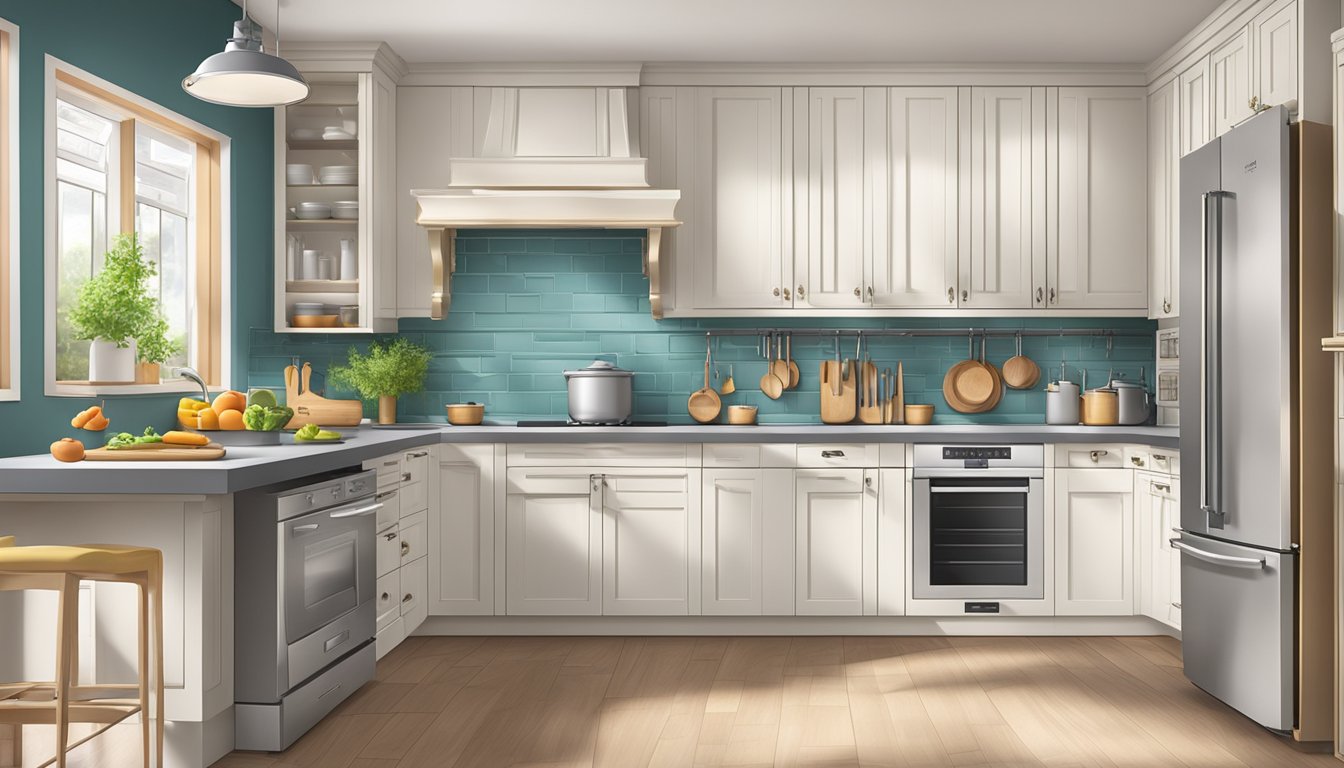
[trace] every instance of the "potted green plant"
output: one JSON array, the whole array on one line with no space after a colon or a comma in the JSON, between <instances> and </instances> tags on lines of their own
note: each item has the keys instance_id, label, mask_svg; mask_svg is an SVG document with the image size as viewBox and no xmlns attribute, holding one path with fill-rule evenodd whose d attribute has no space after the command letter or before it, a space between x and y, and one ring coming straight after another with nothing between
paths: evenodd
<instances>
[{"instance_id":1,"label":"potted green plant","mask_svg":"<svg viewBox=\"0 0 1344 768\"><path fill-rule=\"evenodd\" d=\"M144 260L142 251L135 234L122 234L115 238L113 248L105 255L102 269L80 287L76 304L70 313L69 319L76 339L90 341L89 358L89 381L99 383L134 383L136 376L136 338L158 317L158 301L149 293L147 281L156 274L156 266Z\"/></svg>"},{"instance_id":2,"label":"potted green plant","mask_svg":"<svg viewBox=\"0 0 1344 768\"><path fill-rule=\"evenodd\" d=\"M422 390L432 354L425 348L402 338L383 344L374 341L367 354L361 354L357 348L351 348L346 366L333 366L329 373L332 383L354 389L365 400L378 399L378 424L388 424L396 422L396 397Z\"/></svg>"},{"instance_id":3,"label":"potted green plant","mask_svg":"<svg viewBox=\"0 0 1344 768\"><path fill-rule=\"evenodd\" d=\"M168 336L169 328L167 319L160 310L155 317L136 337L136 383L145 384L158 384L161 379L161 365L178 352L178 345Z\"/></svg>"}]
</instances>

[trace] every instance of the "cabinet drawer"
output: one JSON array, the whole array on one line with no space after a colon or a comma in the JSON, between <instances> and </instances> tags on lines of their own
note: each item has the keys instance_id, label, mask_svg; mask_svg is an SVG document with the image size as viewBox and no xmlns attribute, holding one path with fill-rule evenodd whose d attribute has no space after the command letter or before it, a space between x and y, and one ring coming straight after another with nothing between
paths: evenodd
<instances>
[{"instance_id":1,"label":"cabinet drawer","mask_svg":"<svg viewBox=\"0 0 1344 768\"><path fill-rule=\"evenodd\" d=\"M365 461L362 466L365 470L372 469L376 471L377 479L377 490L381 492L398 486L401 481L401 456L395 454Z\"/></svg>"},{"instance_id":2,"label":"cabinet drawer","mask_svg":"<svg viewBox=\"0 0 1344 768\"><path fill-rule=\"evenodd\" d=\"M1130 466L1125 457L1125 446L1114 444L1070 444L1056 446L1055 457L1057 467L1078 468L1126 468Z\"/></svg>"},{"instance_id":3,"label":"cabinet drawer","mask_svg":"<svg viewBox=\"0 0 1344 768\"><path fill-rule=\"evenodd\" d=\"M797 466L807 468L861 468L878 466L879 450L877 444L843 443L833 444L813 444L799 445L797 449Z\"/></svg>"},{"instance_id":4,"label":"cabinet drawer","mask_svg":"<svg viewBox=\"0 0 1344 768\"><path fill-rule=\"evenodd\" d=\"M404 564L422 557L427 554L427 512L422 511L403 520L400 525L400 538L399 551L400 563Z\"/></svg>"},{"instance_id":5,"label":"cabinet drawer","mask_svg":"<svg viewBox=\"0 0 1344 768\"><path fill-rule=\"evenodd\" d=\"M397 615L387 626L377 631L375 644L376 658L380 659L402 642L405 638L405 632L401 616Z\"/></svg>"},{"instance_id":6,"label":"cabinet drawer","mask_svg":"<svg viewBox=\"0 0 1344 768\"><path fill-rule=\"evenodd\" d=\"M899 443L883 443L879 445L879 466L886 468L901 468L908 465L907 456L907 444Z\"/></svg>"},{"instance_id":7,"label":"cabinet drawer","mask_svg":"<svg viewBox=\"0 0 1344 768\"><path fill-rule=\"evenodd\" d=\"M1127 446L1124 453L1125 457L1123 464L1124 468L1130 468L1143 471L1154 471L1150 450L1147 446Z\"/></svg>"},{"instance_id":8,"label":"cabinet drawer","mask_svg":"<svg viewBox=\"0 0 1344 768\"><path fill-rule=\"evenodd\" d=\"M394 524L376 533L376 572L380 578L399 567L401 562L399 526Z\"/></svg>"},{"instance_id":9,"label":"cabinet drawer","mask_svg":"<svg viewBox=\"0 0 1344 768\"><path fill-rule=\"evenodd\" d=\"M404 483L400 489L400 517L405 517L426 510L428 506L428 485L425 481Z\"/></svg>"},{"instance_id":10,"label":"cabinet drawer","mask_svg":"<svg viewBox=\"0 0 1344 768\"><path fill-rule=\"evenodd\" d=\"M401 479L403 484L408 483L420 482L426 479L430 463L431 449L427 447L408 451L403 454L401 465Z\"/></svg>"},{"instance_id":11,"label":"cabinet drawer","mask_svg":"<svg viewBox=\"0 0 1344 768\"><path fill-rule=\"evenodd\" d=\"M586 443L582 444L531 444L509 445L507 449L507 466L593 467L698 466L700 459L700 446L683 444L612 443Z\"/></svg>"},{"instance_id":12,"label":"cabinet drawer","mask_svg":"<svg viewBox=\"0 0 1344 768\"><path fill-rule=\"evenodd\" d=\"M377 510L376 523L376 530L381 531L396 523L400 517L400 491L394 484L390 489L380 490L375 500L384 506Z\"/></svg>"},{"instance_id":13,"label":"cabinet drawer","mask_svg":"<svg viewBox=\"0 0 1344 768\"><path fill-rule=\"evenodd\" d=\"M405 630L410 633L420 624L427 610L425 595L427 588L427 561L423 558L405 566L400 573L400 614L405 620Z\"/></svg>"},{"instance_id":14,"label":"cabinet drawer","mask_svg":"<svg viewBox=\"0 0 1344 768\"><path fill-rule=\"evenodd\" d=\"M508 494L588 495L590 491L590 471L586 469L572 468L510 468L506 472Z\"/></svg>"},{"instance_id":15,"label":"cabinet drawer","mask_svg":"<svg viewBox=\"0 0 1344 768\"><path fill-rule=\"evenodd\" d=\"M1175 476L1180 476L1180 457L1178 452L1168 449L1150 448L1151 466L1153 471L1166 473Z\"/></svg>"},{"instance_id":16,"label":"cabinet drawer","mask_svg":"<svg viewBox=\"0 0 1344 768\"><path fill-rule=\"evenodd\" d=\"M400 584L400 570L395 570L377 579L375 600L376 622L376 627L380 631L387 627L393 620L401 617L401 604L402 590Z\"/></svg>"},{"instance_id":17,"label":"cabinet drawer","mask_svg":"<svg viewBox=\"0 0 1344 768\"><path fill-rule=\"evenodd\" d=\"M705 444L702 448L702 460L705 467L720 467L727 468L742 467L751 468L760 466L761 454L761 445L722 443L720 444Z\"/></svg>"}]
</instances>

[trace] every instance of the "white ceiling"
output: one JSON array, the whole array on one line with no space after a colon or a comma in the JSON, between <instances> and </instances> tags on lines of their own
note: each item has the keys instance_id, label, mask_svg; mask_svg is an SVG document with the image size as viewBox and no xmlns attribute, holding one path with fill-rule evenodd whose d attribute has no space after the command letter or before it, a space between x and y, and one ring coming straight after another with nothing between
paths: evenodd
<instances>
[{"instance_id":1,"label":"white ceiling","mask_svg":"<svg viewBox=\"0 0 1344 768\"><path fill-rule=\"evenodd\" d=\"M283 0L282 40L386 41L408 62L488 61L625 62L1047 63L1148 64L1217 7L1220 0ZM251 14L273 30L276 5L266 0L250 2Z\"/></svg>"}]
</instances>

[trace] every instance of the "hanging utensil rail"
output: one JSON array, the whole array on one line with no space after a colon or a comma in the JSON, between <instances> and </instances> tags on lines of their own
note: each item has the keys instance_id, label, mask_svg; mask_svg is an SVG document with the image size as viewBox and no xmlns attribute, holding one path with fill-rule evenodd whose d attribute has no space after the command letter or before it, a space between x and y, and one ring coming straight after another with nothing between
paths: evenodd
<instances>
[{"instance_id":1,"label":"hanging utensil rail","mask_svg":"<svg viewBox=\"0 0 1344 768\"><path fill-rule=\"evenodd\" d=\"M708 337L751 336L761 337L767 335L786 336L821 337L825 338L851 336L878 337L952 337L973 336L1002 338L1023 337L1095 337L1109 340L1119 337L1152 337L1152 331L1075 328L1049 329L1022 329L977 327L928 329L899 329L895 328L875 329L794 329L777 327L771 328L759 327L755 328L730 328L690 332L703 334Z\"/></svg>"}]
</instances>

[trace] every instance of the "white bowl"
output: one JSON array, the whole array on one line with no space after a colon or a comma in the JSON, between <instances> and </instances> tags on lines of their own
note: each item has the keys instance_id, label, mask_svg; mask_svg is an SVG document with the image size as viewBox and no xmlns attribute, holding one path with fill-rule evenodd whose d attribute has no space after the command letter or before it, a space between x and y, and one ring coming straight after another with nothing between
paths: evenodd
<instances>
[{"instance_id":1,"label":"white bowl","mask_svg":"<svg viewBox=\"0 0 1344 768\"><path fill-rule=\"evenodd\" d=\"M342 140L353 140L355 137L353 133L348 132L339 126L327 126L322 132L321 136L323 140L333 141Z\"/></svg>"},{"instance_id":2,"label":"white bowl","mask_svg":"<svg viewBox=\"0 0 1344 768\"><path fill-rule=\"evenodd\" d=\"M296 218L308 220L325 219L331 218L332 212L331 206L319 203L300 203L296 210Z\"/></svg>"},{"instance_id":3,"label":"white bowl","mask_svg":"<svg viewBox=\"0 0 1344 768\"><path fill-rule=\"evenodd\" d=\"M296 128L290 131L289 137L294 140L315 140L321 138L322 132L317 129L311 128Z\"/></svg>"}]
</instances>

